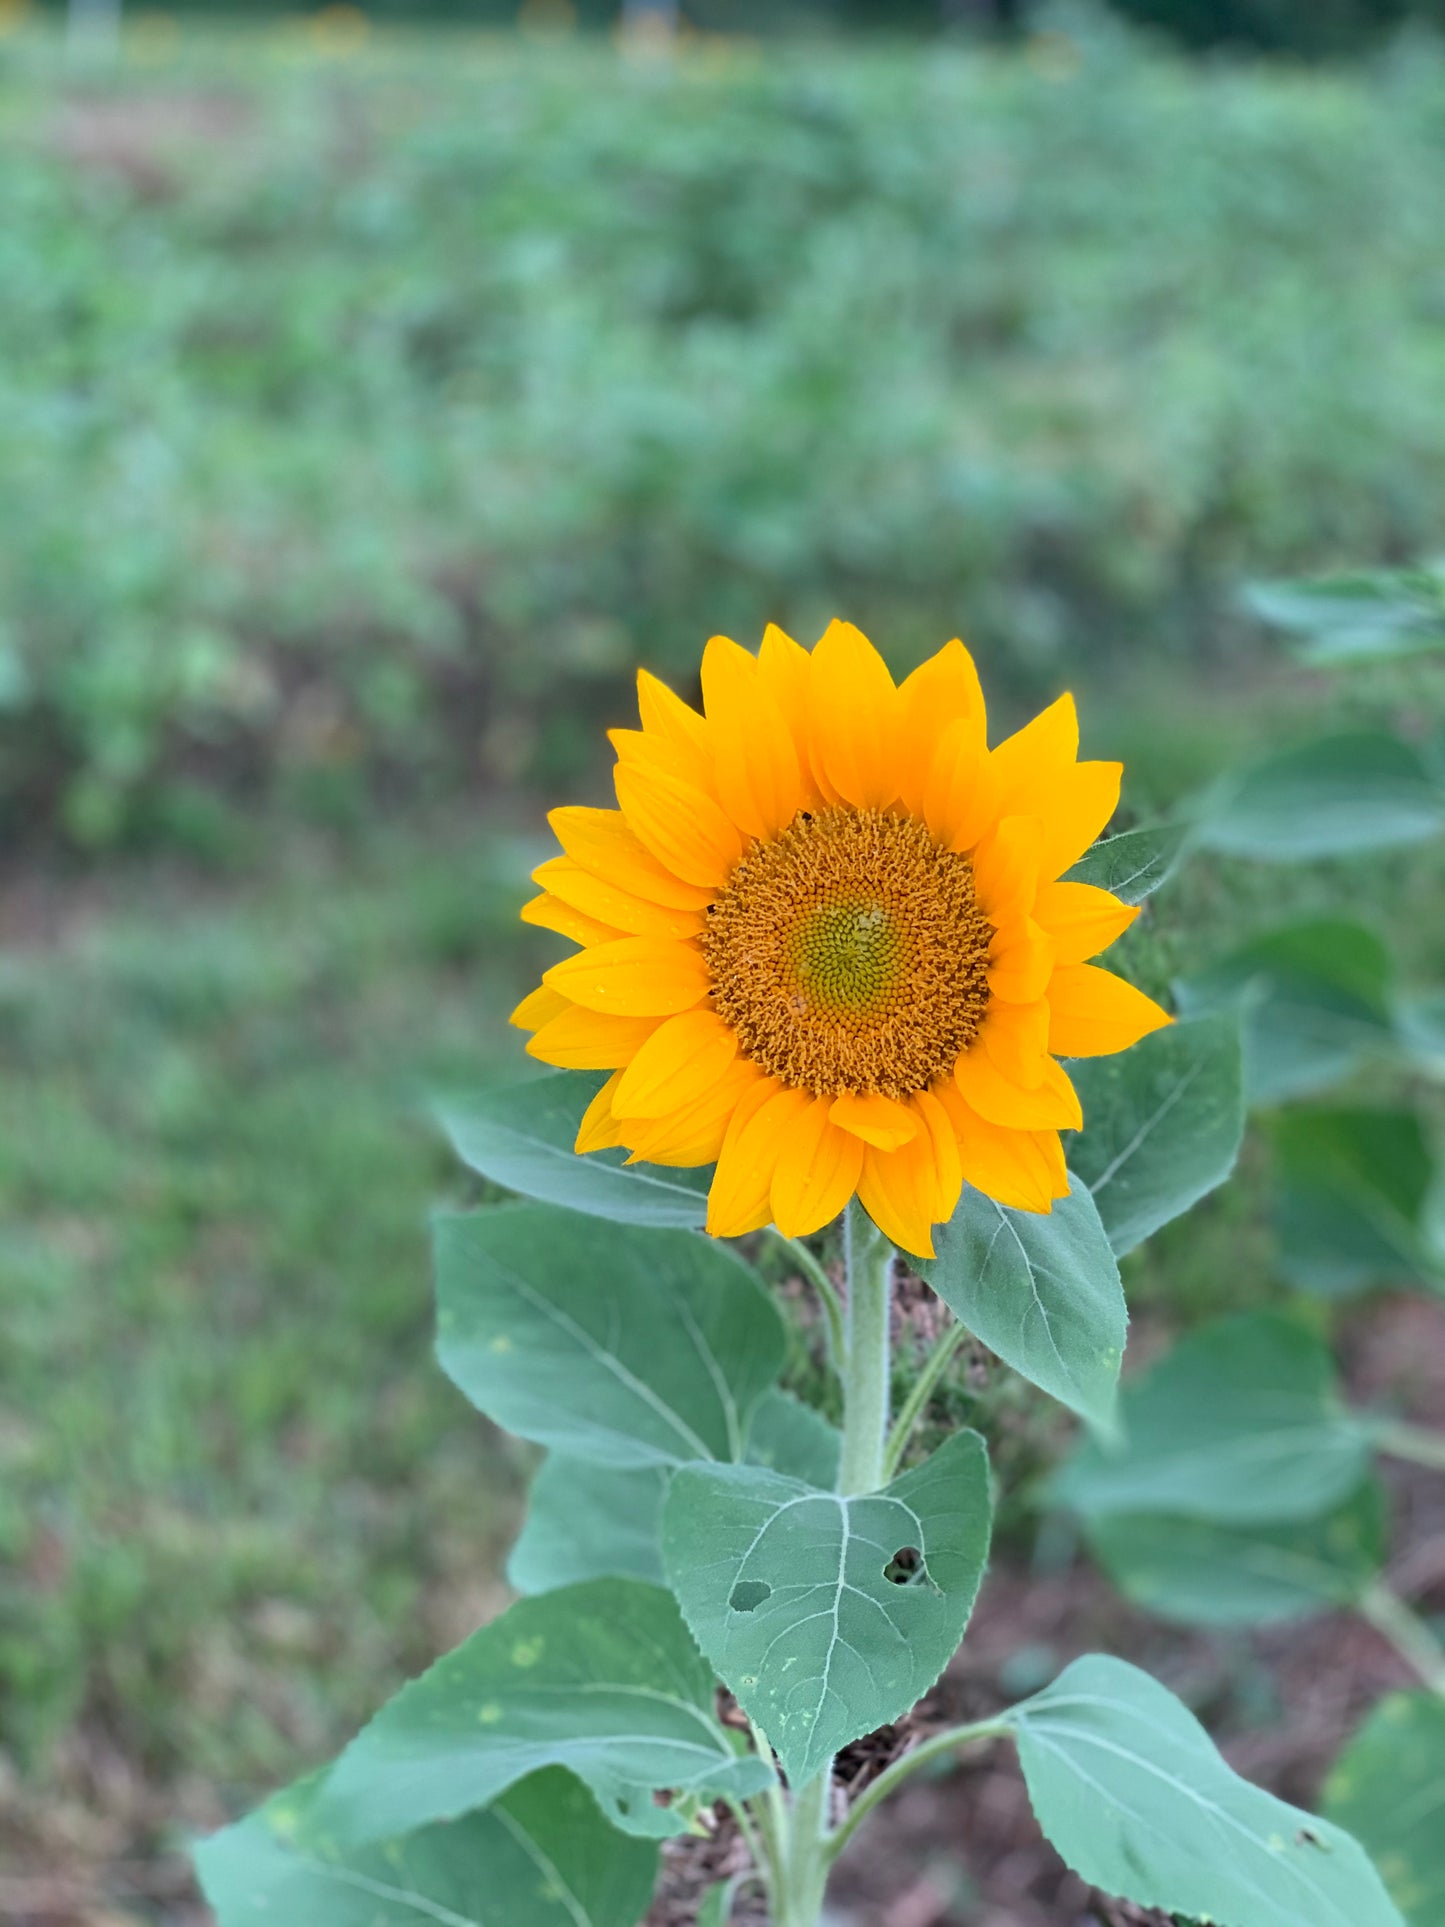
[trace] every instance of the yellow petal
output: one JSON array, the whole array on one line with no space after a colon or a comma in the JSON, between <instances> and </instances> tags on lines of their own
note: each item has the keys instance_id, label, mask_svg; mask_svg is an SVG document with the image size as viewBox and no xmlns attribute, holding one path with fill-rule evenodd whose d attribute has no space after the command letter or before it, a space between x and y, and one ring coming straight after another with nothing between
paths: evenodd
<instances>
[{"instance_id":1,"label":"yellow petal","mask_svg":"<svg viewBox=\"0 0 1445 1927\"><path fill-rule=\"evenodd\" d=\"M1012 1083L1026 1090L1036 1089L1045 1073L1048 1055L1049 1011L1047 1001L1042 999L1033 1003L1012 1003L998 999L991 1001L979 1030L975 1045L985 1052L999 1072Z\"/></svg>"},{"instance_id":2,"label":"yellow petal","mask_svg":"<svg viewBox=\"0 0 1445 1927\"><path fill-rule=\"evenodd\" d=\"M521 1001L511 1013L509 1023L522 1030L535 1031L571 1008L570 1000L544 983Z\"/></svg>"},{"instance_id":3,"label":"yellow petal","mask_svg":"<svg viewBox=\"0 0 1445 1927\"><path fill-rule=\"evenodd\" d=\"M1041 1131L1030 1134L1044 1159L1049 1175L1052 1197L1056 1199L1069 1196L1071 1187L1062 1143L1058 1131Z\"/></svg>"},{"instance_id":4,"label":"yellow petal","mask_svg":"<svg viewBox=\"0 0 1445 1927\"><path fill-rule=\"evenodd\" d=\"M626 1066L656 1027L657 1018L609 1016L571 1005L541 1028L525 1046L528 1055L556 1067L583 1070L611 1070Z\"/></svg>"},{"instance_id":5,"label":"yellow petal","mask_svg":"<svg viewBox=\"0 0 1445 1927\"><path fill-rule=\"evenodd\" d=\"M555 932L581 944L592 944L611 940L625 933L582 912L549 893L545 892L523 906L519 916L523 922Z\"/></svg>"},{"instance_id":6,"label":"yellow petal","mask_svg":"<svg viewBox=\"0 0 1445 1927\"><path fill-rule=\"evenodd\" d=\"M933 755L923 794L923 814L932 835L941 845L956 851L971 851L993 824L997 815L987 753L980 733L969 718L950 723L944 730Z\"/></svg>"},{"instance_id":7,"label":"yellow petal","mask_svg":"<svg viewBox=\"0 0 1445 1927\"><path fill-rule=\"evenodd\" d=\"M738 1053L738 1037L712 1009L696 1009L668 1019L659 1026L628 1067L614 1101L614 1109L623 1117L660 1118L704 1095Z\"/></svg>"},{"instance_id":8,"label":"yellow petal","mask_svg":"<svg viewBox=\"0 0 1445 1927\"><path fill-rule=\"evenodd\" d=\"M898 746L901 705L891 675L877 650L852 624L834 621L811 654L809 694L811 724L810 761L822 788L832 788L841 800L858 807L885 808L897 796L899 780Z\"/></svg>"},{"instance_id":9,"label":"yellow petal","mask_svg":"<svg viewBox=\"0 0 1445 1927\"><path fill-rule=\"evenodd\" d=\"M585 869L619 889L648 902L680 910L701 910L716 892L687 882L662 865L637 837L620 811L569 805L549 812L548 822L566 854Z\"/></svg>"},{"instance_id":10,"label":"yellow petal","mask_svg":"<svg viewBox=\"0 0 1445 1927\"><path fill-rule=\"evenodd\" d=\"M611 1101L623 1072L617 1071L604 1083L583 1114L574 1146L575 1153L584 1154L621 1145L623 1140L611 1108Z\"/></svg>"},{"instance_id":11,"label":"yellow petal","mask_svg":"<svg viewBox=\"0 0 1445 1927\"><path fill-rule=\"evenodd\" d=\"M684 938L700 933L704 925L704 910L672 907L644 900L585 869L568 855L547 860L533 871L533 879L572 910L617 933L663 938Z\"/></svg>"},{"instance_id":12,"label":"yellow petal","mask_svg":"<svg viewBox=\"0 0 1445 1927\"><path fill-rule=\"evenodd\" d=\"M715 789L724 810L747 836L773 838L791 822L806 800L797 752L785 718L761 675L757 660L729 639L718 636L708 641L701 666L705 706L715 751Z\"/></svg>"},{"instance_id":13,"label":"yellow petal","mask_svg":"<svg viewBox=\"0 0 1445 1927\"><path fill-rule=\"evenodd\" d=\"M1050 1051L1066 1057L1112 1054L1126 1049L1146 1035L1173 1022L1173 1018L1145 994L1105 969L1085 963L1057 968L1050 983Z\"/></svg>"},{"instance_id":14,"label":"yellow petal","mask_svg":"<svg viewBox=\"0 0 1445 1927\"><path fill-rule=\"evenodd\" d=\"M735 1237L760 1228L770 1220L772 1183L782 1142L811 1100L805 1091L781 1087L776 1079L766 1078L750 1089L736 1108L720 1150L708 1201L707 1229L712 1236Z\"/></svg>"},{"instance_id":15,"label":"yellow petal","mask_svg":"<svg viewBox=\"0 0 1445 1927\"><path fill-rule=\"evenodd\" d=\"M959 740L974 739L976 759L981 759L986 741L986 710L976 668L962 641L955 639L912 671L900 687L899 796L912 815L925 817L928 788L934 758L946 730L955 723L965 726Z\"/></svg>"},{"instance_id":16,"label":"yellow petal","mask_svg":"<svg viewBox=\"0 0 1445 1927\"><path fill-rule=\"evenodd\" d=\"M996 929L1031 914L1038 887L1042 827L1037 818L1013 815L1003 818L980 842L972 857L976 900Z\"/></svg>"},{"instance_id":17,"label":"yellow petal","mask_svg":"<svg viewBox=\"0 0 1445 1927\"><path fill-rule=\"evenodd\" d=\"M543 981L574 1002L592 1011L622 1016L667 1016L695 1007L708 993L710 982L706 961L694 944L636 937L626 937L582 951L545 971Z\"/></svg>"},{"instance_id":18,"label":"yellow petal","mask_svg":"<svg viewBox=\"0 0 1445 1927\"><path fill-rule=\"evenodd\" d=\"M771 622L766 627L758 657L760 681L771 695L786 723L799 765L801 783L805 794L804 807L813 807L825 800L812 775L809 757L810 733L809 710L810 659L807 651Z\"/></svg>"},{"instance_id":19,"label":"yellow petal","mask_svg":"<svg viewBox=\"0 0 1445 1927\"><path fill-rule=\"evenodd\" d=\"M879 1229L899 1248L915 1257L930 1258L935 1256L931 1233L933 1195L937 1188L931 1137L922 1131L911 1142L890 1153L866 1145L857 1196Z\"/></svg>"},{"instance_id":20,"label":"yellow petal","mask_svg":"<svg viewBox=\"0 0 1445 1927\"><path fill-rule=\"evenodd\" d=\"M1003 1206L1048 1214L1054 1194L1054 1167L1047 1146L1048 1133L1012 1130L992 1124L972 1109L958 1091L940 1083L936 1092L954 1127L964 1181Z\"/></svg>"},{"instance_id":21,"label":"yellow petal","mask_svg":"<svg viewBox=\"0 0 1445 1927\"><path fill-rule=\"evenodd\" d=\"M781 1144L771 1187L772 1221L785 1236L802 1237L820 1229L839 1215L856 1188L862 1167L864 1146L860 1139L829 1121L829 1100L817 1097L790 1127Z\"/></svg>"},{"instance_id":22,"label":"yellow petal","mask_svg":"<svg viewBox=\"0 0 1445 1927\"><path fill-rule=\"evenodd\" d=\"M1086 962L1113 943L1141 913L1138 906L1125 905L1107 891L1079 882L1046 882L1039 890L1033 914L1053 938L1056 963L1071 964Z\"/></svg>"},{"instance_id":23,"label":"yellow petal","mask_svg":"<svg viewBox=\"0 0 1445 1927\"><path fill-rule=\"evenodd\" d=\"M645 670L638 670L637 684L640 719L644 730L690 753L704 765L711 759L711 747L706 721L665 684Z\"/></svg>"},{"instance_id":24,"label":"yellow petal","mask_svg":"<svg viewBox=\"0 0 1445 1927\"><path fill-rule=\"evenodd\" d=\"M692 1167L717 1161L730 1121L749 1091L763 1079L763 1072L747 1060L737 1057L702 1096L658 1119L624 1119L625 1141L634 1155L628 1162L643 1160L676 1167Z\"/></svg>"},{"instance_id":25,"label":"yellow petal","mask_svg":"<svg viewBox=\"0 0 1445 1927\"><path fill-rule=\"evenodd\" d=\"M987 980L994 997L1017 1004L1031 1005L1037 1002L1047 990L1054 966L1055 954L1052 939L1033 917L1024 917L997 931L990 949Z\"/></svg>"},{"instance_id":26,"label":"yellow petal","mask_svg":"<svg viewBox=\"0 0 1445 1927\"><path fill-rule=\"evenodd\" d=\"M1042 1075L1034 1089L1024 1089L1011 1082L997 1067L992 1057L976 1043L954 1065L954 1084L971 1107L991 1122L1011 1129L1076 1129L1082 1126L1082 1109L1066 1073L1051 1058L1045 1059Z\"/></svg>"},{"instance_id":27,"label":"yellow petal","mask_svg":"<svg viewBox=\"0 0 1445 1927\"><path fill-rule=\"evenodd\" d=\"M1039 815L1039 800L1064 769L1075 764L1079 740L1077 714L1072 695L1066 694L992 752L990 764L1000 814Z\"/></svg>"},{"instance_id":28,"label":"yellow petal","mask_svg":"<svg viewBox=\"0 0 1445 1927\"><path fill-rule=\"evenodd\" d=\"M1044 820L1043 873L1056 878L1080 858L1102 832L1117 808L1123 767L1119 762L1095 761L1075 764L1065 769L1052 787L1044 792L1039 812Z\"/></svg>"},{"instance_id":29,"label":"yellow petal","mask_svg":"<svg viewBox=\"0 0 1445 1927\"><path fill-rule=\"evenodd\" d=\"M879 1093L863 1094L846 1093L833 1101L829 1115L834 1124L883 1151L891 1151L908 1142L919 1134L919 1120L904 1103L893 1100Z\"/></svg>"},{"instance_id":30,"label":"yellow petal","mask_svg":"<svg viewBox=\"0 0 1445 1927\"><path fill-rule=\"evenodd\" d=\"M676 876L693 885L720 890L743 853L744 842L740 832L715 800L692 782L659 767L644 768L633 764L619 764L614 773L614 785L620 806L629 826L654 857Z\"/></svg>"},{"instance_id":31,"label":"yellow petal","mask_svg":"<svg viewBox=\"0 0 1445 1927\"><path fill-rule=\"evenodd\" d=\"M933 1154L933 1197L927 1203L932 1223L944 1223L951 1218L958 1205L963 1181L956 1133L946 1110L934 1093L923 1090L910 1100L926 1126Z\"/></svg>"}]
</instances>

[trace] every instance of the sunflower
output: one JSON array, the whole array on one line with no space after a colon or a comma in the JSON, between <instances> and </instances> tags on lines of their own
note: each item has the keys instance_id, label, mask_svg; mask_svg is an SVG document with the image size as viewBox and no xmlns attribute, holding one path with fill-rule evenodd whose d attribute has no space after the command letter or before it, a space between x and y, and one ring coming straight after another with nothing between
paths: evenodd
<instances>
[{"instance_id":1,"label":"sunflower","mask_svg":"<svg viewBox=\"0 0 1445 1927\"><path fill-rule=\"evenodd\" d=\"M770 626L756 657L723 636L709 641L702 662L703 715L645 671L638 678L641 729L612 731L618 809L560 808L548 817L563 851L533 872L542 890L521 915L580 944L513 1013L533 1056L551 1065L611 1073L580 1122L578 1152L622 1145L634 1159L681 1167L715 1163L706 1226L716 1236L736 1236L770 1223L796 1237L823 1227L856 1195L884 1234L911 1254L933 1256L931 1226L950 1219L966 1182L1004 1205L1042 1213L1069 1190L1059 1133L1083 1123L1075 1090L1059 1059L1118 1052L1171 1019L1139 990L1091 963L1139 914L1104 890L1061 879L1109 821L1118 800L1120 764L1077 761L1078 719L1068 695L991 751L976 667L955 639L896 686L881 656L854 626L835 621L811 652Z\"/></svg>"}]
</instances>

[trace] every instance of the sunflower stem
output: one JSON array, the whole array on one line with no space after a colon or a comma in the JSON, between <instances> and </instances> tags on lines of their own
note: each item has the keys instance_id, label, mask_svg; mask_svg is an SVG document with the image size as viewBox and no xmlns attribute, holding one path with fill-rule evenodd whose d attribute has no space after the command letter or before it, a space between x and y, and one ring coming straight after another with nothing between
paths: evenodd
<instances>
[{"instance_id":1,"label":"sunflower stem","mask_svg":"<svg viewBox=\"0 0 1445 1927\"><path fill-rule=\"evenodd\" d=\"M891 1479L896 1473L918 1422L926 1410L933 1393L956 1352L968 1335L967 1327L955 1321L945 1331L932 1348L900 1411L887 1443L883 1467L885 1479Z\"/></svg>"},{"instance_id":2,"label":"sunflower stem","mask_svg":"<svg viewBox=\"0 0 1445 1927\"><path fill-rule=\"evenodd\" d=\"M847 1279L847 1345L844 1372L844 1419L837 1491L846 1496L875 1492L885 1481L885 1448L890 1406L890 1281L894 1251L855 1199L848 1206L844 1229Z\"/></svg>"}]
</instances>

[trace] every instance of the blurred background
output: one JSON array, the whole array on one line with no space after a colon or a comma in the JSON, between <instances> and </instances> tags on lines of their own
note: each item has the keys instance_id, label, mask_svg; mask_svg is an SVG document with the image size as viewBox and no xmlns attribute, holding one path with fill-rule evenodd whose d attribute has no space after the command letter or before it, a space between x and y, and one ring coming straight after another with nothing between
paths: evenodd
<instances>
[{"instance_id":1,"label":"blurred background","mask_svg":"<svg viewBox=\"0 0 1445 1927\"><path fill-rule=\"evenodd\" d=\"M630 673L643 661L689 692L710 632L754 643L770 618L810 643L834 613L858 621L901 670L962 632L1007 725L1065 686L1080 694L1088 752L1129 758L1124 823L1174 809L1231 764L1337 725L1380 722L1439 755L1439 664L1304 665L1243 594L1256 578L1421 560L1445 547L1445 8L1441 0L1119 0L1115 7L944 0L615 7L591 0L390 0L379 8L0 4L0 1919L20 1927L199 1927L183 1843L332 1751L397 1682L498 1609L527 1461L481 1422L431 1363L426 1212L467 1191L426 1116L430 1093L522 1072L506 1011L553 952L515 920L551 802L606 799L605 725L630 721ZM1045 1544L1020 1500L970 1664L1051 1668L1083 1645L1116 1646L1188 1689L1248 1771L1307 1799L1364 1699L1402 1676L1374 1634L1337 1614L1299 1635L1171 1633ZM866 1927L1060 1927L1145 1917L1100 1911L1039 1845L1007 1784L974 1781L968 1805L929 1785L839 1888L844 1917ZM1402 982L1441 975L1445 924L1438 841L1357 864L1197 864L1129 940L1128 968L1158 990L1288 913L1345 912L1386 938ZM1263 1141L1232 1188L1129 1264L1141 1339L1284 1291ZM1438 1294L1393 1291L1342 1314L1346 1377L1445 1422L1445 1322ZM955 1395L1003 1428L1026 1475L1054 1419L976 1360ZM1411 1495L1402 1548L1445 1586L1439 1513Z\"/></svg>"}]
</instances>

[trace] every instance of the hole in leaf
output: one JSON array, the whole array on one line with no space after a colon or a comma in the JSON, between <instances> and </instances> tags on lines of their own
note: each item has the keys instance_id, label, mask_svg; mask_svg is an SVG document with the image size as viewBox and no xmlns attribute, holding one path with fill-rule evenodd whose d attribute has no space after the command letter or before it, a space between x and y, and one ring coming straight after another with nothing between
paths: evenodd
<instances>
[{"instance_id":1,"label":"hole in leaf","mask_svg":"<svg viewBox=\"0 0 1445 1927\"><path fill-rule=\"evenodd\" d=\"M897 1550L883 1570L883 1577L891 1583L900 1586L915 1583L927 1576L922 1554L916 1547L906 1546Z\"/></svg>"},{"instance_id":2,"label":"hole in leaf","mask_svg":"<svg viewBox=\"0 0 1445 1927\"><path fill-rule=\"evenodd\" d=\"M732 1610L740 1612L752 1612L770 1596L772 1588L769 1584L758 1581L742 1581L736 1585L731 1595L729 1603Z\"/></svg>"}]
</instances>

